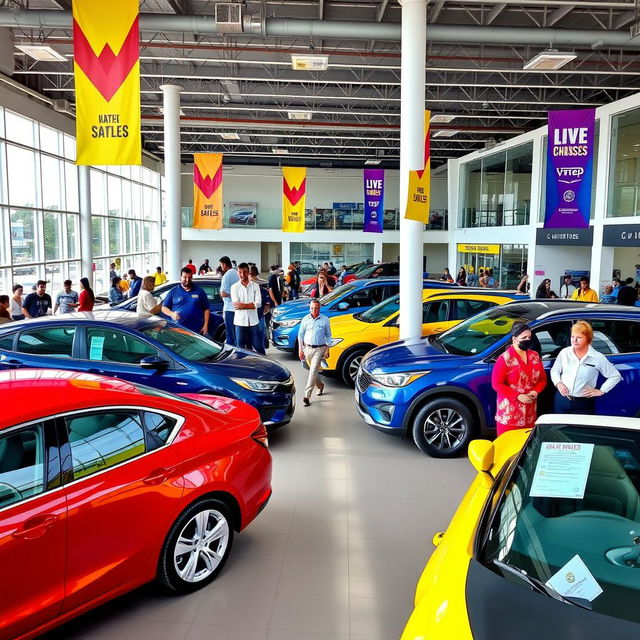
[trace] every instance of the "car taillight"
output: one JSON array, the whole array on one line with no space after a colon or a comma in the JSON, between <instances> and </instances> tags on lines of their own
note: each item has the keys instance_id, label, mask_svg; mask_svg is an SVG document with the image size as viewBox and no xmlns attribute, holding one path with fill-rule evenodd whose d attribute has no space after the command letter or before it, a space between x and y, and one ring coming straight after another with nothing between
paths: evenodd
<instances>
[{"instance_id":1,"label":"car taillight","mask_svg":"<svg viewBox=\"0 0 640 640\"><path fill-rule=\"evenodd\" d=\"M260 425L251 435L251 437L256 443L265 448L268 448L268 434L266 428L261 422Z\"/></svg>"}]
</instances>

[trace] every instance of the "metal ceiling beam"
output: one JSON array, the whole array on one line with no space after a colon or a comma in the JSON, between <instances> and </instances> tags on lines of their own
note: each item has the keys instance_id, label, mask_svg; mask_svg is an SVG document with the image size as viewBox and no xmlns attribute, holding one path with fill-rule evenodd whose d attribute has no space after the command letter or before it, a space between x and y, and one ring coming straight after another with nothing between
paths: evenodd
<instances>
[{"instance_id":1,"label":"metal ceiling beam","mask_svg":"<svg viewBox=\"0 0 640 640\"><path fill-rule=\"evenodd\" d=\"M389 0L381 0L376 12L376 21L380 23L383 19L387 9L389 2Z\"/></svg>"},{"instance_id":2,"label":"metal ceiling beam","mask_svg":"<svg viewBox=\"0 0 640 640\"><path fill-rule=\"evenodd\" d=\"M500 3L496 4L486 17L484 24L489 25L493 22L498 15L507 7L506 3Z\"/></svg>"},{"instance_id":3,"label":"metal ceiling beam","mask_svg":"<svg viewBox=\"0 0 640 640\"><path fill-rule=\"evenodd\" d=\"M438 0L432 5L433 9L428 7L428 22L433 23L437 20L443 8L444 8L445 0Z\"/></svg>"},{"instance_id":4,"label":"metal ceiling beam","mask_svg":"<svg viewBox=\"0 0 640 640\"><path fill-rule=\"evenodd\" d=\"M616 17L613 23L613 29L617 30L621 28L627 24L635 19L637 15L635 11L629 11L624 13L623 13Z\"/></svg>"},{"instance_id":5,"label":"metal ceiling beam","mask_svg":"<svg viewBox=\"0 0 640 640\"><path fill-rule=\"evenodd\" d=\"M167 0L169 5L176 15L185 15L188 13L188 9L187 0Z\"/></svg>"},{"instance_id":6,"label":"metal ceiling beam","mask_svg":"<svg viewBox=\"0 0 640 640\"><path fill-rule=\"evenodd\" d=\"M560 20L575 9L575 5L568 5L566 6L557 8L551 13L547 19L546 24L547 27L550 27L554 25Z\"/></svg>"}]
</instances>

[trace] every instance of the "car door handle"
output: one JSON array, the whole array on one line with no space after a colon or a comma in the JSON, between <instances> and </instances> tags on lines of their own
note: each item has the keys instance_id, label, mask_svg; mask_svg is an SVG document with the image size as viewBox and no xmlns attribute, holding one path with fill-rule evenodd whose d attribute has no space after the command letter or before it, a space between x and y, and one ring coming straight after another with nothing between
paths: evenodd
<instances>
[{"instance_id":1,"label":"car door handle","mask_svg":"<svg viewBox=\"0 0 640 640\"><path fill-rule=\"evenodd\" d=\"M20 538L29 540L38 538L45 534L55 523L59 517L53 514L42 514L28 519L24 524L23 528L14 532L12 535L16 538Z\"/></svg>"},{"instance_id":2,"label":"car door handle","mask_svg":"<svg viewBox=\"0 0 640 640\"><path fill-rule=\"evenodd\" d=\"M96 369L90 369L86 372L96 375L104 375L104 370Z\"/></svg>"},{"instance_id":3,"label":"car door handle","mask_svg":"<svg viewBox=\"0 0 640 640\"><path fill-rule=\"evenodd\" d=\"M164 483L168 479L175 469L176 468L161 467L151 472L150 475L145 478L143 482L148 485L158 485Z\"/></svg>"}]
</instances>

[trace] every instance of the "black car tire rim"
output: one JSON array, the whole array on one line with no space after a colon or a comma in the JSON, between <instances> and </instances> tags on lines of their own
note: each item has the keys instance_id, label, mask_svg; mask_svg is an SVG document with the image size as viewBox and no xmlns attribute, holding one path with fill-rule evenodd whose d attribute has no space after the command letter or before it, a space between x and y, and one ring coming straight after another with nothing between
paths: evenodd
<instances>
[{"instance_id":1,"label":"black car tire rim","mask_svg":"<svg viewBox=\"0 0 640 640\"><path fill-rule=\"evenodd\" d=\"M427 415L423 424L423 431L424 437L429 446L439 449L455 449L461 445L465 438L467 430L464 417L455 409L444 407L436 409Z\"/></svg>"}]
</instances>

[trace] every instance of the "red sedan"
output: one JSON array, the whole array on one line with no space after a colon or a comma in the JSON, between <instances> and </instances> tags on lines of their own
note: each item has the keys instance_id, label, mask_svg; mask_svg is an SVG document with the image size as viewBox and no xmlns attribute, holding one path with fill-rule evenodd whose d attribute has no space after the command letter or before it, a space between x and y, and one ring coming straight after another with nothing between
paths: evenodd
<instances>
[{"instance_id":1,"label":"red sedan","mask_svg":"<svg viewBox=\"0 0 640 640\"><path fill-rule=\"evenodd\" d=\"M256 410L239 401L209 396L174 396L114 379L74 372L47 370L23 370L0 373L0 528L0 639L27 639L155 578L173 592L189 592L207 584L220 572L231 550L234 532L245 528L266 504L271 494L271 457L267 447L267 434Z\"/></svg>"}]
</instances>

